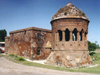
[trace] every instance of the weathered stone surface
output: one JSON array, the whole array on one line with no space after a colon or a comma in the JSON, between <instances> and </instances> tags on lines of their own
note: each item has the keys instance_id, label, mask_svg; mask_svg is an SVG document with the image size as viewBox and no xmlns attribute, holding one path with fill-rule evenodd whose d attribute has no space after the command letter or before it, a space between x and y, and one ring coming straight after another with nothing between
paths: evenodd
<instances>
[{"instance_id":1,"label":"weathered stone surface","mask_svg":"<svg viewBox=\"0 0 100 75\"><path fill-rule=\"evenodd\" d=\"M47 48L45 47L48 42L48 41L52 43L52 33L51 35L52 31L50 30L38 28L32 27L30 28L28 28L15 31L10 32L10 37L6 37L5 39L6 45L6 50L5 52L9 54L13 54L21 56L28 58L39 59L46 59L50 53L51 51L51 47ZM39 54L38 52L39 50Z\"/></svg>"},{"instance_id":2,"label":"weathered stone surface","mask_svg":"<svg viewBox=\"0 0 100 75\"><path fill-rule=\"evenodd\" d=\"M48 58L47 57L47 62L45 63L55 65L69 67L67 68L77 67L88 66L93 65L93 61L92 61L90 56L89 55L88 51L76 51L76 53L73 52L75 51L58 51L54 50L54 52L53 50Z\"/></svg>"},{"instance_id":3,"label":"weathered stone surface","mask_svg":"<svg viewBox=\"0 0 100 75\"><path fill-rule=\"evenodd\" d=\"M57 65L69 67L77 67L93 65L93 62L89 55L88 50L87 33L88 35L88 25L89 21L87 17L86 18L85 14L81 14L84 12L82 12L73 5L70 3L68 3L67 6L66 6L62 8L53 16L51 21L52 29L53 41L52 45L52 49L51 53L47 59L47 64ZM64 14L65 13L67 14Z\"/></svg>"},{"instance_id":4,"label":"weathered stone surface","mask_svg":"<svg viewBox=\"0 0 100 75\"><path fill-rule=\"evenodd\" d=\"M78 9L73 5L69 2L67 5L61 8L60 7L60 11L59 9L58 11L52 18L52 20L54 20L62 18L71 18L69 17L74 18L80 18L87 19L87 20L89 19L85 16L85 12L84 14L81 10Z\"/></svg>"}]
</instances>

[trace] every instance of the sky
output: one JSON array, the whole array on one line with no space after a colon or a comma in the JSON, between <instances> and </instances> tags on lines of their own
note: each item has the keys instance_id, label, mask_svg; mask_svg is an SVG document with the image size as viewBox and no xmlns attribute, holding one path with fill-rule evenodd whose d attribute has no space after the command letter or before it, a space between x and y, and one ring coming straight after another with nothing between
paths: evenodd
<instances>
[{"instance_id":1,"label":"sky","mask_svg":"<svg viewBox=\"0 0 100 75\"><path fill-rule=\"evenodd\" d=\"M100 0L0 0L0 30L2 29L6 29L7 33L7 36L9 36L9 32L12 31L21 29L31 27L35 27L47 29L51 29L51 26L50 22L53 15L61 8L68 4L68 2L70 2L79 9L83 12L84 12L86 16L87 16L90 21L88 28L88 40L92 42L93 42L97 41L100 46Z\"/></svg>"}]
</instances>

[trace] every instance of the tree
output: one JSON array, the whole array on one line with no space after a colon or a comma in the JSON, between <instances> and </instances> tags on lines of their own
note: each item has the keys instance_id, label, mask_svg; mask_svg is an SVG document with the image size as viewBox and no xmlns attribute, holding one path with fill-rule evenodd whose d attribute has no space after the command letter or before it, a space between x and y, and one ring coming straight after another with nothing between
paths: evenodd
<instances>
[{"instance_id":1,"label":"tree","mask_svg":"<svg viewBox=\"0 0 100 75\"><path fill-rule=\"evenodd\" d=\"M96 48L96 44L94 43L90 43L92 42L88 41L88 50L91 51L95 51Z\"/></svg>"},{"instance_id":2,"label":"tree","mask_svg":"<svg viewBox=\"0 0 100 75\"><path fill-rule=\"evenodd\" d=\"M0 30L0 41L5 41L5 37L7 36L7 33L5 29L4 30Z\"/></svg>"}]
</instances>

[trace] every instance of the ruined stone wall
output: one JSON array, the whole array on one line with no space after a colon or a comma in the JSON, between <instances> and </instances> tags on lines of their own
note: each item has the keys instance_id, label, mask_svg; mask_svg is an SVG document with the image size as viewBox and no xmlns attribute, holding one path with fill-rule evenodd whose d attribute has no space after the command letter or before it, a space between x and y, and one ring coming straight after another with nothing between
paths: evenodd
<instances>
[{"instance_id":1,"label":"ruined stone wall","mask_svg":"<svg viewBox=\"0 0 100 75\"><path fill-rule=\"evenodd\" d=\"M32 46L35 47L33 51L33 55L34 59L43 59L47 58L51 51L51 48L50 47L48 48L45 47L48 41L51 43L52 43L52 36L51 32L41 31L33 31L34 34L32 38ZM37 51L40 51L40 54L38 55L37 56Z\"/></svg>"},{"instance_id":2,"label":"ruined stone wall","mask_svg":"<svg viewBox=\"0 0 100 75\"><path fill-rule=\"evenodd\" d=\"M10 36L6 36L8 37L5 37L5 53L9 53L10 49Z\"/></svg>"},{"instance_id":3,"label":"ruined stone wall","mask_svg":"<svg viewBox=\"0 0 100 75\"><path fill-rule=\"evenodd\" d=\"M30 52L30 48L31 44L30 43L32 31L30 30L26 31L25 29L25 31L21 31L17 32L18 31L14 32L11 32L10 35L10 49L9 54L13 54L21 56L31 57L30 54L31 50Z\"/></svg>"},{"instance_id":4,"label":"ruined stone wall","mask_svg":"<svg viewBox=\"0 0 100 75\"><path fill-rule=\"evenodd\" d=\"M64 50L60 51L62 50L58 51L60 50L54 50L56 51L52 51L50 55L47 59L47 62L45 63L55 65L69 67L67 68L77 67L88 66L93 65L93 62L88 52L89 51L62 51Z\"/></svg>"},{"instance_id":5,"label":"ruined stone wall","mask_svg":"<svg viewBox=\"0 0 100 75\"><path fill-rule=\"evenodd\" d=\"M10 49L6 48L6 53L11 54L13 54L21 56L28 58L37 59L43 59L47 58L47 57L50 53L51 51L49 47L49 49L45 49L45 46L48 41L50 41L52 44L52 41L51 30L49 30L38 28L30 27L32 28L28 28L15 31L10 32L10 34L9 43L7 38L5 41L6 41L6 44L10 43L9 44L10 47L8 48ZM37 54L38 52L39 50L39 54ZM7 44L6 46L7 48Z\"/></svg>"}]
</instances>

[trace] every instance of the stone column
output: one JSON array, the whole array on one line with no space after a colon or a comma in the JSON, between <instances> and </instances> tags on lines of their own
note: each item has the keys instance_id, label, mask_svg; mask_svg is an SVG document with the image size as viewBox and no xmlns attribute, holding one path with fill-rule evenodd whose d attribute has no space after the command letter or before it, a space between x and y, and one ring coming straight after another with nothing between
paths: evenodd
<instances>
[{"instance_id":1,"label":"stone column","mask_svg":"<svg viewBox=\"0 0 100 75\"><path fill-rule=\"evenodd\" d=\"M56 36L57 34L56 38L58 42L59 40L59 33L57 31Z\"/></svg>"},{"instance_id":2,"label":"stone column","mask_svg":"<svg viewBox=\"0 0 100 75\"><path fill-rule=\"evenodd\" d=\"M62 36L63 34L62 41L65 41L65 31L62 31Z\"/></svg>"},{"instance_id":3,"label":"stone column","mask_svg":"<svg viewBox=\"0 0 100 75\"><path fill-rule=\"evenodd\" d=\"M79 30L77 33L77 41L80 41L79 36Z\"/></svg>"},{"instance_id":4,"label":"stone column","mask_svg":"<svg viewBox=\"0 0 100 75\"><path fill-rule=\"evenodd\" d=\"M82 32L82 41L84 41L84 32Z\"/></svg>"},{"instance_id":5,"label":"stone column","mask_svg":"<svg viewBox=\"0 0 100 75\"><path fill-rule=\"evenodd\" d=\"M70 41L72 41L72 31L70 31Z\"/></svg>"}]
</instances>

